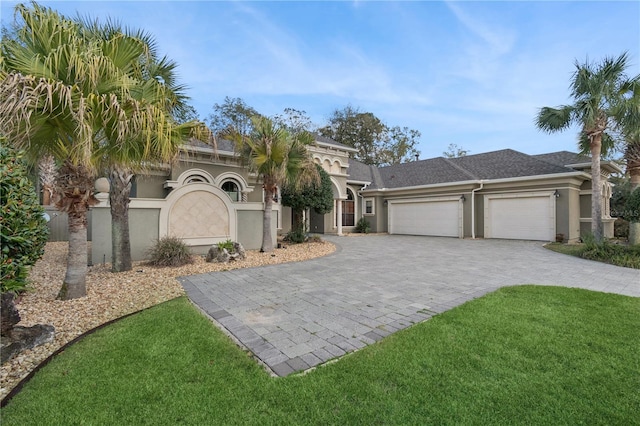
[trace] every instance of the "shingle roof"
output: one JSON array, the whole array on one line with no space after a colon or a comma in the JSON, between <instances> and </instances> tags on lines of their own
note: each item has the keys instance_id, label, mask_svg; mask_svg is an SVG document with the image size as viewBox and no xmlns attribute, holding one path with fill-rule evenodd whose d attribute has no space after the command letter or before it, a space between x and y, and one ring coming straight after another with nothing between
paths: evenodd
<instances>
[{"instance_id":1,"label":"shingle roof","mask_svg":"<svg viewBox=\"0 0 640 426\"><path fill-rule=\"evenodd\" d=\"M564 166L575 164L582 164L591 162L591 157L567 151L559 151L557 152L535 155L532 157L554 164Z\"/></svg>"},{"instance_id":2,"label":"shingle roof","mask_svg":"<svg viewBox=\"0 0 640 426\"><path fill-rule=\"evenodd\" d=\"M372 189L389 188L389 189L406 187L458 182L473 180L484 180L510 178L572 172L574 170L558 163L562 156L558 155L555 162L548 161L509 149L455 158L446 158L440 157L424 160L371 169L370 173L373 177L376 169L379 173L381 180L373 183L368 187ZM358 164L355 168L357 176L365 176L362 165ZM350 159L350 174L353 161ZM566 158L577 158L566 155Z\"/></svg>"}]
</instances>

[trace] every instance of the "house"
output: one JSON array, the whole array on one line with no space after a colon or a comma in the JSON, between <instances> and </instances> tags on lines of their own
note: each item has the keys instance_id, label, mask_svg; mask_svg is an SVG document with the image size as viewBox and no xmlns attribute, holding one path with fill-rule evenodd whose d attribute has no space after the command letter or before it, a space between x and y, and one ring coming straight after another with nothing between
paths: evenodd
<instances>
[{"instance_id":1,"label":"house","mask_svg":"<svg viewBox=\"0 0 640 426\"><path fill-rule=\"evenodd\" d=\"M317 135L315 145L310 148L313 159L329 173L333 186L335 205L333 212L321 216L312 211L306 213L310 232L341 235L353 231L358 220L363 217L370 223L373 232L465 238L507 238L552 241L556 240L575 241L590 228L590 158L565 151L540 155L528 155L510 149L450 159L441 157L384 167L369 166L349 158L354 149ZM196 253L204 253L212 244L229 239L241 242L247 249L258 249L261 244L264 194L256 177L243 166L230 141L221 140L216 150L209 146L194 142L183 148L175 164L158 167L136 178L129 210L132 257L136 260L144 258L148 249L158 238L168 235L181 237ZM100 204L92 208L90 227L92 240L91 261L96 264L111 258L111 228L107 189L98 195ZM603 211L606 236L613 236L613 220L609 216L610 185L606 178L612 173L621 171L615 164L603 161ZM272 235L287 233L291 227L291 211L276 198L272 218Z\"/></svg>"}]
</instances>

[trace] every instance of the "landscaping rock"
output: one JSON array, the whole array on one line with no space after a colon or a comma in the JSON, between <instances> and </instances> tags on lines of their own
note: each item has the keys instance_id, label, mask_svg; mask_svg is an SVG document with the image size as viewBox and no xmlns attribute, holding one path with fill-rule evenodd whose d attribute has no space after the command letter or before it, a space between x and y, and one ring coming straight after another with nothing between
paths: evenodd
<instances>
[{"instance_id":1,"label":"landscaping rock","mask_svg":"<svg viewBox=\"0 0 640 426\"><path fill-rule=\"evenodd\" d=\"M0 363L4 363L23 351L53 341L55 332L55 328L50 325L37 324L31 327L15 326L7 335L3 337L0 349Z\"/></svg>"},{"instance_id":2,"label":"landscaping rock","mask_svg":"<svg viewBox=\"0 0 640 426\"><path fill-rule=\"evenodd\" d=\"M4 337L4 336L8 335L13 327L20 322L20 316L15 306L14 301L15 297L14 293L8 292L1 295L0 318L0 335Z\"/></svg>"},{"instance_id":3,"label":"landscaping rock","mask_svg":"<svg viewBox=\"0 0 640 426\"><path fill-rule=\"evenodd\" d=\"M217 245L213 245L209 250L206 257L206 261L212 263L226 263L231 261L240 260L246 260L246 253L244 248L240 243L234 242L233 245L233 250L230 252L224 248L220 249Z\"/></svg>"},{"instance_id":4,"label":"landscaping rock","mask_svg":"<svg viewBox=\"0 0 640 426\"><path fill-rule=\"evenodd\" d=\"M238 255L237 258L241 260L245 260L246 258L246 254L245 250L242 245L238 242L234 242L233 245L233 251Z\"/></svg>"}]
</instances>

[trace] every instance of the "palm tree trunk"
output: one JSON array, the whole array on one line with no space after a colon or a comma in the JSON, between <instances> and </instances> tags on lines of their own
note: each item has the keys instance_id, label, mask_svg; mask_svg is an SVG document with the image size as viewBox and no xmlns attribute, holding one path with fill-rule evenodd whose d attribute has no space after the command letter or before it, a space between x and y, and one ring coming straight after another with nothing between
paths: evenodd
<instances>
[{"instance_id":1,"label":"palm tree trunk","mask_svg":"<svg viewBox=\"0 0 640 426\"><path fill-rule=\"evenodd\" d=\"M625 155L627 162L627 171L630 177L630 191L639 190L640 186L640 141L637 143L629 143L626 150ZM640 244L640 221L629 221L629 234L628 239L630 245L636 245Z\"/></svg>"},{"instance_id":2,"label":"palm tree trunk","mask_svg":"<svg viewBox=\"0 0 640 426\"><path fill-rule=\"evenodd\" d=\"M596 242L601 242L603 238L602 205L601 167L600 164L602 133L597 133L591 137L590 147L592 159L591 175L592 179L592 192L591 196L592 218L591 230Z\"/></svg>"},{"instance_id":3,"label":"palm tree trunk","mask_svg":"<svg viewBox=\"0 0 640 426\"><path fill-rule=\"evenodd\" d=\"M78 298L86 296L86 280L88 253L87 248L87 210L79 211L68 211L69 252L68 253L66 273L62 287L58 295L58 299L67 300Z\"/></svg>"},{"instance_id":4,"label":"palm tree trunk","mask_svg":"<svg viewBox=\"0 0 640 426\"><path fill-rule=\"evenodd\" d=\"M86 284L85 280L87 271L88 252L87 237L87 213L90 206L97 204L98 200L94 196L94 178L91 172L85 167L81 165L75 165L68 160L59 170L56 178L55 191L60 196L56 205L58 209L68 214L69 249L66 273L62 287L58 295L58 299L67 300L86 296Z\"/></svg>"},{"instance_id":5,"label":"palm tree trunk","mask_svg":"<svg viewBox=\"0 0 640 426\"><path fill-rule=\"evenodd\" d=\"M130 170L124 169L117 166L112 166L110 173L110 194L109 192L112 232L112 272L117 272L128 271L132 269L131 250L128 215L133 174Z\"/></svg>"},{"instance_id":6,"label":"palm tree trunk","mask_svg":"<svg viewBox=\"0 0 640 426\"><path fill-rule=\"evenodd\" d=\"M273 245L271 229L271 222L273 199L273 191L270 186L265 184L264 194L265 198L263 218L263 238L262 243L261 252L269 252L273 251Z\"/></svg>"}]
</instances>

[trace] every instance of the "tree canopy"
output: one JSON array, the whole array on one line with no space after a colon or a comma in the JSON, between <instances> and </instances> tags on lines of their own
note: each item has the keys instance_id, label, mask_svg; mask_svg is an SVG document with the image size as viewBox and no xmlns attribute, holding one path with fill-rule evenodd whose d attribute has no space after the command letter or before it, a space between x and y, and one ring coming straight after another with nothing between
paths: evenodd
<instances>
[{"instance_id":1,"label":"tree canopy","mask_svg":"<svg viewBox=\"0 0 640 426\"><path fill-rule=\"evenodd\" d=\"M241 135L248 135L254 130L252 117L261 116L254 108L246 104L244 100L238 97L234 98L226 96L223 102L214 104L213 109L213 113L209 115L209 126L214 133L218 136L234 133Z\"/></svg>"},{"instance_id":2,"label":"tree canopy","mask_svg":"<svg viewBox=\"0 0 640 426\"><path fill-rule=\"evenodd\" d=\"M312 209L319 214L325 214L332 211L334 202L332 184L329 174L319 165L315 164L316 168L320 177L320 182L312 181L300 189L296 189L293 185L284 185L281 191L283 205L291 207L294 212L301 212L307 209ZM301 224L295 223L294 228Z\"/></svg>"},{"instance_id":3,"label":"tree canopy","mask_svg":"<svg viewBox=\"0 0 640 426\"><path fill-rule=\"evenodd\" d=\"M354 148L359 151L352 156L357 160L369 165L379 166L400 163L414 160L420 154L417 148L421 135L419 131L397 126L389 127L371 112L363 112L348 104L344 109L335 109L326 125L318 129L319 133L340 143Z\"/></svg>"}]
</instances>

